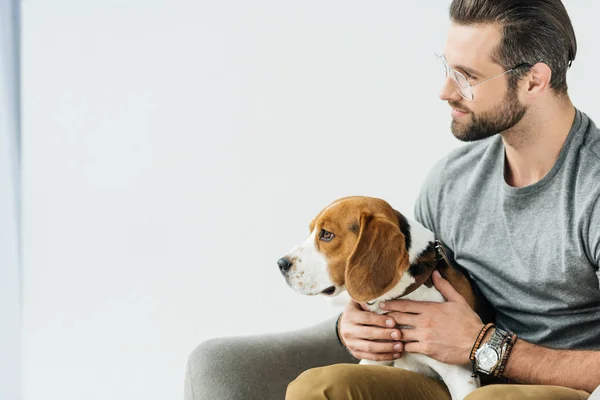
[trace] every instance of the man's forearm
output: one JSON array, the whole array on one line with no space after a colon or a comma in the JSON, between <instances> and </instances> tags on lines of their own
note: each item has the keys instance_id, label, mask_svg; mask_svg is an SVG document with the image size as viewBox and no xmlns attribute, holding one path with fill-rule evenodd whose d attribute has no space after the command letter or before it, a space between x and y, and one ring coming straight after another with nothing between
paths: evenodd
<instances>
[{"instance_id":1,"label":"man's forearm","mask_svg":"<svg viewBox=\"0 0 600 400\"><path fill-rule=\"evenodd\" d=\"M596 387L600 386L600 351L556 350L535 345L519 339L515 344L506 365L504 375L508 378L522 383L554 385L592 392Z\"/></svg>"}]
</instances>

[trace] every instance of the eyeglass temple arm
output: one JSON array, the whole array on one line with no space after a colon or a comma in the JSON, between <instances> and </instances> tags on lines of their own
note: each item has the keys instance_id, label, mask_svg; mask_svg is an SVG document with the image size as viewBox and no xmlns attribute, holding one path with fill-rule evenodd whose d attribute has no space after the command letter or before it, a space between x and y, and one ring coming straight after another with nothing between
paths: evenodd
<instances>
[{"instance_id":1,"label":"eyeglass temple arm","mask_svg":"<svg viewBox=\"0 0 600 400\"><path fill-rule=\"evenodd\" d=\"M513 71L524 66L532 66L531 64L527 63L523 63L516 66L497 75L491 77L474 85L470 85L473 87L479 85L497 77L498 77Z\"/></svg>"}]
</instances>

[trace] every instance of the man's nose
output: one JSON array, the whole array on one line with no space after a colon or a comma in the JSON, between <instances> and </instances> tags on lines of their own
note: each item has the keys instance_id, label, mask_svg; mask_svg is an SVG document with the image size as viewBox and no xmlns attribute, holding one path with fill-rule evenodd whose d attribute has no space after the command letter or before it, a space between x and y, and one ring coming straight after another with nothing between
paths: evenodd
<instances>
[{"instance_id":1,"label":"man's nose","mask_svg":"<svg viewBox=\"0 0 600 400\"><path fill-rule=\"evenodd\" d=\"M281 273L285 273L291 268L292 264L292 263L288 258L284 257L278 260L277 263L281 272Z\"/></svg>"},{"instance_id":2,"label":"man's nose","mask_svg":"<svg viewBox=\"0 0 600 400\"><path fill-rule=\"evenodd\" d=\"M439 98L443 101L460 101L462 98L455 87L454 83L450 77L446 77L444 81L443 85L439 94Z\"/></svg>"}]
</instances>

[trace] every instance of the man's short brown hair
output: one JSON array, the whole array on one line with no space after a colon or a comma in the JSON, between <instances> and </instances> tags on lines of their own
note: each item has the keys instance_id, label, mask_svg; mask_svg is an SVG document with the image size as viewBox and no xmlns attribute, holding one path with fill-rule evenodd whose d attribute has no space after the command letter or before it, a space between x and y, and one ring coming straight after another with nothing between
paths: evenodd
<instances>
[{"instance_id":1,"label":"man's short brown hair","mask_svg":"<svg viewBox=\"0 0 600 400\"><path fill-rule=\"evenodd\" d=\"M502 39L500 44L492 53L492 60L507 69L512 68L525 62L531 65L542 62L549 66L552 72L550 87L558 94L567 94L566 72L575 58L577 47L576 38L571 21L561 0L452 0L449 12L451 21L460 25L499 24L502 30ZM510 87L515 87L528 68L521 68L510 74L509 83Z\"/></svg>"}]
</instances>

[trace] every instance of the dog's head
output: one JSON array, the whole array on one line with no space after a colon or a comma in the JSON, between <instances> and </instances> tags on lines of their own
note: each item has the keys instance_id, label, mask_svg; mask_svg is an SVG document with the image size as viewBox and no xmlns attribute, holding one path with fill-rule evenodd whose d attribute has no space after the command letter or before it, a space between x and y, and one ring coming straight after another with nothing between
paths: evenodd
<instances>
[{"instance_id":1,"label":"dog's head","mask_svg":"<svg viewBox=\"0 0 600 400\"><path fill-rule=\"evenodd\" d=\"M355 301L367 301L378 297L392 289L399 281L410 266L405 237L400 227L402 216L383 200L369 197L346 197L335 201L322 210L310 224L310 235L306 240L278 261L278 265L288 284L295 290L303 294L312 295L320 294L337 295L345 289Z\"/></svg>"}]
</instances>

